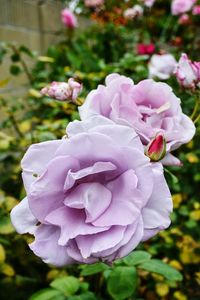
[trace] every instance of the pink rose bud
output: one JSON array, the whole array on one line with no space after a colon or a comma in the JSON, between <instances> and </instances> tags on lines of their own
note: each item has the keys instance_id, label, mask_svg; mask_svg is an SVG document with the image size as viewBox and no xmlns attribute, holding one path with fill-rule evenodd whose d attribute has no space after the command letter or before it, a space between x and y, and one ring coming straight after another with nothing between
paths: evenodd
<instances>
[{"instance_id":1,"label":"pink rose bud","mask_svg":"<svg viewBox=\"0 0 200 300\"><path fill-rule=\"evenodd\" d=\"M176 77L180 85L186 88L194 89L195 87L199 85L200 81L200 62L193 62L188 58L187 54L183 53L176 67L175 72Z\"/></svg>"},{"instance_id":2,"label":"pink rose bud","mask_svg":"<svg viewBox=\"0 0 200 300\"><path fill-rule=\"evenodd\" d=\"M66 8L61 11L61 15L62 23L67 27L72 28L77 27L77 21L76 16L68 9Z\"/></svg>"},{"instance_id":3,"label":"pink rose bud","mask_svg":"<svg viewBox=\"0 0 200 300\"><path fill-rule=\"evenodd\" d=\"M195 15L200 15L200 5L197 5L193 7L192 14Z\"/></svg>"},{"instance_id":4,"label":"pink rose bud","mask_svg":"<svg viewBox=\"0 0 200 300\"><path fill-rule=\"evenodd\" d=\"M50 84L50 86L45 87L41 90L41 94L57 100L64 101L70 101L75 102L75 101L77 98L82 89L82 85L78 82L76 81L72 78L70 78L67 83L65 82L55 82L55 81Z\"/></svg>"},{"instance_id":5,"label":"pink rose bud","mask_svg":"<svg viewBox=\"0 0 200 300\"><path fill-rule=\"evenodd\" d=\"M151 160L156 162L159 161L164 158L164 157L166 153L166 142L164 136L162 134L158 134L155 138L151 140L149 144L148 144L145 152L146 154Z\"/></svg>"}]
</instances>

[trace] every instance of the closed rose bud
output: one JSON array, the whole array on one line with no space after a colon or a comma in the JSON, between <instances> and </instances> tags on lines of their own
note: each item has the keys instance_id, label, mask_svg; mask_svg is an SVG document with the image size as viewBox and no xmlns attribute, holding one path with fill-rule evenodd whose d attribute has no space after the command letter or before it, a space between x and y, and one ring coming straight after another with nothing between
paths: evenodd
<instances>
[{"instance_id":1,"label":"closed rose bud","mask_svg":"<svg viewBox=\"0 0 200 300\"><path fill-rule=\"evenodd\" d=\"M61 101L70 101L74 102L77 98L82 89L82 85L78 82L76 81L72 78L70 78L67 83L65 82L52 82L49 86L45 87L41 90L41 94L52 98Z\"/></svg>"},{"instance_id":2,"label":"closed rose bud","mask_svg":"<svg viewBox=\"0 0 200 300\"><path fill-rule=\"evenodd\" d=\"M193 62L188 58L187 54L183 53L176 67L175 71L175 75L180 85L185 88L194 89L198 86L200 79L199 75L200 73L200 62Z\"/></svg>"},{"instance_id":3,"label":"closed rose bud","mask_svg":"<svg viewBox=\"0 0 200 300\"><path fill-rule=\"evenodd\" d=\"M153 140L151 140L149 144L148 144L145 152L148 157L153 161L159 161L164 158L164 157L166 153L166 142L164 136L162 134L158 134Z\"/></svg>"}]
</instances>

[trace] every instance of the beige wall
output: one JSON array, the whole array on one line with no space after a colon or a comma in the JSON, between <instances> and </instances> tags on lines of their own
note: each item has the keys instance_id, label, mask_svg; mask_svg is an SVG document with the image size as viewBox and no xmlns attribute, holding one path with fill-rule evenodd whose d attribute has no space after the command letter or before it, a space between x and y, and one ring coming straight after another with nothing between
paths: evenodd
<instances>
[{"instance_id":1,"label":"beige wall","mask_svg":"<svg viewBox=\"0 0 200 300\"><path fill-rule=\"evenodd\" d=\"M31 49L36 51L40 54L44 54L49 45L56 43L63 38L62 37L61 32L64 28L61 22L60 16L60 12L63 7L63 3L58 0L48 0L44 1L40 0L0 0L0 41L15 42L19 45L24 45ZM9 71L10 63L11 63L9 57L4 59L3 64L0 65L0 80L7 78L9 78L9 83L7 87L3 89L0 89L0 96L2 94L10 100L14 97L23 95L27 90L27 77L23 74L16 77L10 75ZM27 56L26 61L30 67L31 61Z\"/></svg>"},{"instance_id":2,"label":"beige wall","mask_svg":"<svg viewBox=\"0 0 200 300\"><path fill-rule=\"evenodd\" d=\"M58 42L60 38L58 34L63 28L60 18L60 12L64 5L60 1L52 0L40 1L42 0L0 0L0 40L13 41L31 48L32 50L36 50L40 53L44 53L47 48L50 44Z\"/></svg>"}]
</instances>

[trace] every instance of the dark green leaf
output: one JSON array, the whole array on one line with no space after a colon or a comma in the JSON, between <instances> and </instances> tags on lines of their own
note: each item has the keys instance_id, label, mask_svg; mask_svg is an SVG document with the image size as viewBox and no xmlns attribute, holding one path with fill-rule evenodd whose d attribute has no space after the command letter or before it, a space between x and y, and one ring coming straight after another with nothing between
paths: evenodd
<instances>
[{"instance_id":1,"label":"dark green leaf","mask_svg":"<svg viewBox=\"0 0 200 300\"><path fill-rule=\"evenodd\" d=\"M149 252L143 251L135 251L131 253L128 256L123 259L123 262L126 264L132 266L130 265L135 265L143 263L146 261L147 261L151 258L151 254L147 253Z\"/></svg>"},{"instance_id":2,"label":"dark green leaf","mask_svg":"<svg viewBox=\"0 0 200 300\"><path fill-rule=\"evenodd\" d=\"M107 264L101 263L95 263L97 264L88 265L87 264L81 272L82 277L83 276L87 276L98 273L102 272L109 269L109 266L105 265Z\"/></svg>"},{"instance_id":3,"label":"dark green leaf","mask_svg":"<svg viewBox=\"0 0 200 300\"><path fill-rule=\"evenodd\" d=\"M66 298L58 291L53 289L47 288L48 289L44 289L37 292L32 295L29 299L30 300L63 300Z\"/></svg>"},{"instance_id":4,"label":"dark green leaf","mask_svg":"<svg viewBox=\"0 0 200 300\"><path fill-rule=\"evenodd\" d=\"M11 65L10 69L10 73L13 75L18 75L21 71L20 67L16 65Z\"/></svg>"},{"instance_id":5,"label":"dark green leaf","mask_svg":"<svg viewBox=\"0 0 200 300\"><path fill-rule=\"evenodd\" d=\"M123 267L116 267L111 273L108 279L108 291L112 298L118 300L122 300L127 298L134 294L135 291L137 286L137 272L135 267L131 267L125 266Z\"/></svg>"},{"instance_id":6,"label":"dark green leaf","mask_svg":"<svg viewBox=\"0 0 200 300\"><path fill-rule=\"evenodd\" d=\"M69 297L68 300L95 300L97 299L93 293L91 292L87 292L85 293L84 293L80 295Z\"/></svg>"},{"instance_id":7,"label":"dark green leaf","mask_svg":"<svg viewBox=\"0 0 200 300\"><path fill-rule=\"evenodd\" d=\"M80 281L76 278L72 276L66 276L64 277L58 278L51 282L50 286L61 292L66 296L74 295L78 290L80 285Z\"/></svg>"},{"instance_id":8,"label":"dark green leaf","mask_svg":"<svg viewBox=\"0 0 200 300\"><path fill-rule=\"evenodd\" d=\"M181 281L182 279L182 274L171 266L161 261L156 259L152 259L152 260L145 262L142 264L138 266L140 268L150 272L157 273L163 276L167 279L171 281Z\"/></svg>"}]
</instances>

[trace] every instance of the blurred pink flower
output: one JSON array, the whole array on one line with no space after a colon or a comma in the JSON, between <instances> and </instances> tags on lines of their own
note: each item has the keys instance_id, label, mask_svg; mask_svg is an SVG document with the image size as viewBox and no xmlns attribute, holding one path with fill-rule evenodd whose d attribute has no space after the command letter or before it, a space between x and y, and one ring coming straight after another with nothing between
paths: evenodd
<instances>
[{"instance_id":1,"label":"blurred pink flower","mask_svg":"<svg viewBox=\"0 0 200 300\"><path fill-rule=\"evenodd\" d=\"M175 74L180 85L186 88L190 88L193 89L200 84L200 62L193 62L188 58L187 54L183 53L177 65L175 70Z\"/></svg>"},{"instance_id":2,"label":"blurred pink flower","mask_svg":"<svg viewBox=\"0 0 200 300\"><path fill-rule=\"evenodd\" d=\"M104 4L104 0L85 0L84 2L86 7L95 7L102 6Z\"/></svg>"},{"instance_id":3,"label":"blurred pink flower","mask_svg":"<svg viewBox=\"0 0 200 300\"><path fill-rule=\"evenodd\" d=\"M126 9L124 12L124 16L125 18L130 20L136 18L134 17L142 16L143 14L143 7L139 5L136 5L131 8Z\"/></svg>"},{"instance_id":4,"label":"blurred pink flower","mask_svg":"<svg viewBox=\"0 0 200 300\"><path fill-rule=\"evenodd\" d=\"M67 81L69 82L55 82L55 81L50 84L50 86L45 87L41 90L41 94L44 95L48 96L57 100L64 101L75 101L77 98L82 89L82 85L78 82L76 81L72 78L71 78Z\"/></svg>"},{"instance_id":5,"label":"blurred pink flower","mask_svg":"<svg viewBox=\"0 0 200 300\"><path fill-rule=\"evenodd\" d=\"M145 55L145 54L149 55L154 53L155 49L155 45L153 43L147 44L146 44L140 43L142 44L138 44L137 47L137 53L140 55Z\"/></svg>"},{"instance_id":6,"label":"blurred pink flower","mask_svg":"<svg viewBox=\"0 0 200 300\"><path fill-rule=\"evenodd\" d=\"M156 0L144 0L144 5L148 7L152 7L155 1Z\"/></svg>"},{"instance_id":7,"label":"blurred pink flower","mask_svg":"<svg viewBox=\"0 0 200 300\"><path fill-rule=\"evenodd\" d=\"M66 8L62 10L61 13L61 18L63 23L66 27L73 28L77 26L77 21L76 17L73 12L70 11L70 10Z\"/></svg>"},{"instance_id":8,"label":"blurred pink flower","mask_svg":"<svg viewBox=\"0 0 200 300\"><path fill-rule=\"evenodd\" d=\"M192 14L195 15L200 15L200 5L197 5L193 7Z\"/></svg>"},{"instance_id":9,"label":"blurred pink flower","mask_svg":"<svg viewBox=\"0 0 200 300\"><path fill-rule=\"evenodd\" d=\"M187 14L182 14L179 18L178 23L182 25L186 25L190 23L191 19L190 21L190 16Z\"/></svg>"},{"instance_id":10,"label":"blurred pink flower","mask_svg":"<svg viewBox=\"0 0 200 300\"><path fill-rule=\"evenodd\" d=\"M172 1L171 10L173 15L177 15L182 14L191 10L194 4L197 0L174 0Z\"/></svg>"},{"instance_id":11,"label":"blurred pink flower","mask_svg":"<svg viewBox=\"0 0 200 300\"><path fill-rule=\"evenodd\" d=\"M169 78L173 73L177 62L176 61L173 55L169 54L161 54L163 55L154 54L151 58L150 62L149 63L149 77L152 78L156 77L160 79L165 80Z\"/></svg>"}]
</instances>

